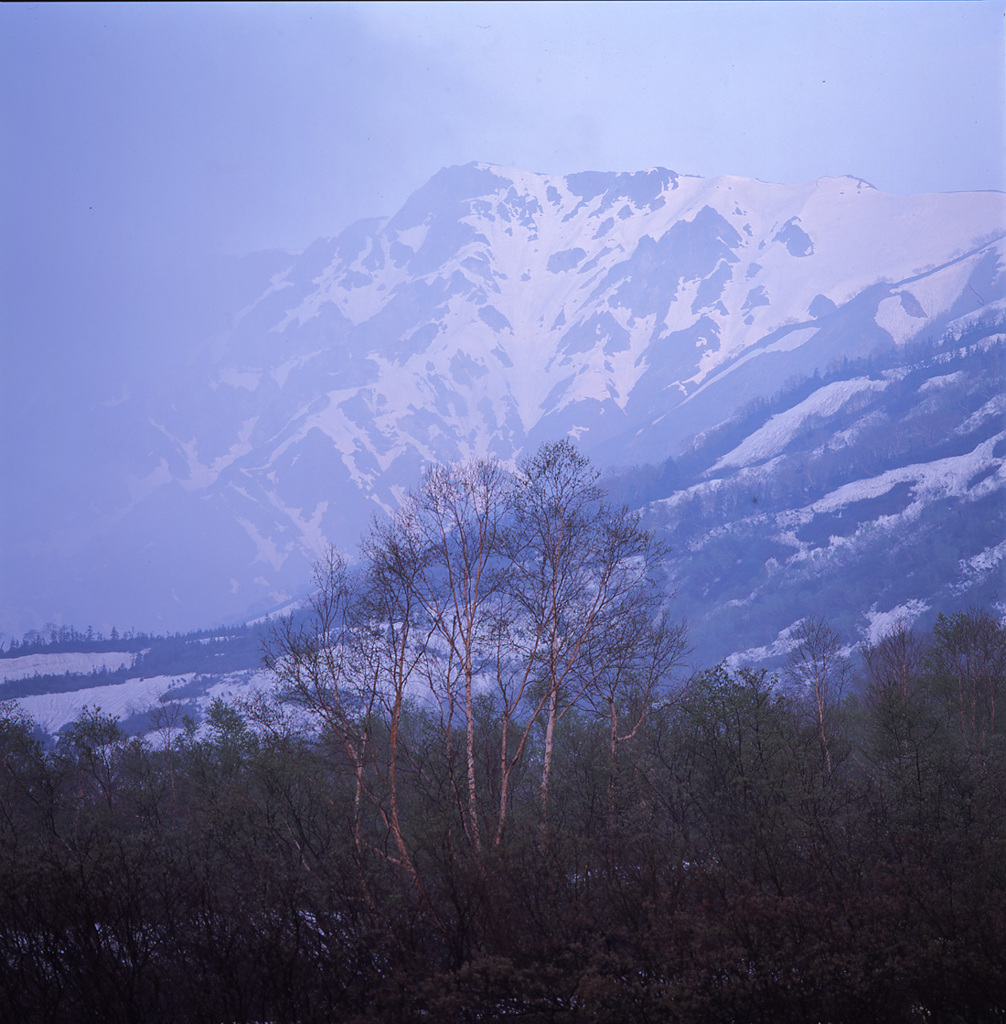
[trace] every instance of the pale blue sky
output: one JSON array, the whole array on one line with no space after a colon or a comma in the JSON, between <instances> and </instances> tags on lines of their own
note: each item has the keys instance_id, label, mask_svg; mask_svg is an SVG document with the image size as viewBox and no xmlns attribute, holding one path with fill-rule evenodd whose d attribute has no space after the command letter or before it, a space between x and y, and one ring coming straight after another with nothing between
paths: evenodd
<instances>
[{"instance_id":1,"label":"pale blue sky","mask_svg":"<svg viewBox=\"0 0 1006 1024\"><path fill-rule=\"evenodd\" d=\"M559 174L591 169L634 170L656 165L698 175L730 174L786 182L848 172L892 192L1005 188L1004 4L998 0L967 2L280 4L0 4L0 543L18 545L28 528L43 547L47 531L72 529L85 502L104 505L126 471L127 444L102 419L107 404L185 369L172 355L230 310L209 257L218 252L301 247L364 216L391 214L441 166L477 160Z\"/></svg>"}]
</instances>

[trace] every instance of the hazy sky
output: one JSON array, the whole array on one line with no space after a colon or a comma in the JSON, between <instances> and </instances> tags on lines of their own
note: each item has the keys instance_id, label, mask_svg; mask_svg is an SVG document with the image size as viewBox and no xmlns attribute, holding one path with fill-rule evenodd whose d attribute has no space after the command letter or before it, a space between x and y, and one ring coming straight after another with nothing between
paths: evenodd
<instances>
[{"instance_id":1,"label":"hazy sky","mask_svg":"<svg viewBox=\"0 0 1006 1024\"><path fill-rule=\"evenodd\" d=\"M142 4L3 4L0 15L5 240L20 261L62 244L95 261L114 260L124 246L145 259L146 249L299 247L362 216L388 214L442 165L480 160L553 173L660 166L703 175L726 173L791 183L826 174L853 173L890 192L1004 188L1004 4L997 2L862 3Z\"/></svg>"},{"instance_id":2,"label":"hazy sky","mask_svg":"<svg viewBox=\"0 0 1006 1024\"><path fill-rule=\"evenodd\" d=\"M146 326L191 304L215 302L200 257L215 252L301 247L364 216L390 215L441 166L477 160L560 174L589 169L635 170L657 165L697 175L733 174L790 183L828 174L855 174L883 190L903 192L1006 188L1006 71L1002 1L870 3L567 3L1 4L0 9L0 336L9 370L29 372L41 364L102 387L104 364L120 363L155 343Z\"/></svg>"},{"instance_id":3,"label":"hazy sky","mask_svg":"<svg viewBox=\"0 0 1006 1024\"><path fill-rule=\"evenodd\" d=\"M91 485L112 447L88 426L96 409L126 393L191 324L209 322L219 295L208 254L304 246L317 236L336 233L359 217L390 214L441 166L475 160L559 174L589 169L635 170L657 165L696 175L731 174L785 182L848 172L892 192L1006 188L1006 140L1003 2L758 3L2 4L0 8L0 419L0 532L30 521L43 537L62 495Z\"/></svg>"}]
</instances>

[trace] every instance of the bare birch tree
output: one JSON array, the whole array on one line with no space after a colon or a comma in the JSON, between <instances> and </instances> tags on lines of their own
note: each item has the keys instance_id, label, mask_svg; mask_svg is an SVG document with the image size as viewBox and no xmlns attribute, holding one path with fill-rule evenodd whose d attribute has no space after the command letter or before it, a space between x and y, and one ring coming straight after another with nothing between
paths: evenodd
<instances>
[{"instance_id":1,"label":"bare birch tree","mask_svg":"<svg viewBox=\"0 0 1006 1024\"><path fill-rule=\"evenodd\" d=\"M411 608L412 596L406 582L416 571L407 546L402 544L392 525L383 529L376 528L365 546L369 556L368 573L354 581L341 554L331 548L315 568L315 588L306 617L289 617L279 621L266 647L265 663L275 674L282 697L300 706L321 721L341 746L354 772L354 841L359 851L371 842L362 822L363 805L371 806L391 837L396 853L390 858L405 871L426 901L400 815L398 779L400 730L411 681L429 643L429 632ZM374 733L387 729L387 739L379 747Z\"/></svg>"},{"instance_id":2,"label":"bare birch tree","mask_svg":"<svg viewBox=\"0 0 1006 1024\"><path fill-rule=\"evenodd\" d=\"M903 701L908 699L911 690L921 674L925 656L925 643L914 634L907 620L899 620L892 629L876 642L863 647L862 652L869 680L870 693L878 699L884 696L896 696Z\"/></svg>"},{"instance_id":3,"label":"bare birch tree","mask_svg":"<svg viewBox=\"0 0 1006 1024\"><path fill-rule=\"evenodd\" d=\"M412 701L440 733L442 760L439 766L456 802L467 843L476 851L502 840L514 778L533 750L541 752L539 797L545 821L557 726L573 707L588 699L612 718L612 750L635 734L652 696L683 643L683 630L660 620L656 570L664 552L631 513L608 507L591 463L568 441L544 445L512 473L491 458L431 468L392 516L374 524L363 543L356 585L340 556L332 552L316 568L317 591L307 622L284 621L275 631L268 660L287 695L318 716L339 740L354 771L356 786L356 837L362 843L361 808L368 801L391 835L399 863L416 878L399 797L398 775L403 765L422 776L402 742L403 720ZM486 750L485 707L489 707L498 749L489 759L476 756L477 731ZM380 724L381 750L374 738Z\"/></svg>"},{"instance_id":4,"label":"bare birch tree","mask_svg":"<svg viewBox=\"0 0 1006 1024\"><path fill-rule=\"evenodd\" d=\"M494 459L485 458L429 469L418 489L411 493L395 517L412 548L411 557L418 570L404 584L429 621L432 630L447 656L442 680L430 674L431 692L440 705L449 708L443 718L449 739L454 724L454 708L459 705L464 728L466 790L465 829L473 848L482 848L479 818L479 787L476 773L474 697L477 679L501 652L494 641L509 570L505 557L504 533L511 506L512 476Z\"/></svg>"},{"instance_id":5,"label":"bare birch tree","mask_svg":"<svg viewBox=\"0 0 1006 1024\"><path fill-rule=\"evenodd\" d=\"M800 702L809 705L817 730L827 771L831 773L831 724L832 710L840 701L849 670L849 662L841 647L841 638L838 632L822 618L808 618L803 620L793 633L795 644L790 650L784 672L795 696Z\"/></svg>"}]
</instances>

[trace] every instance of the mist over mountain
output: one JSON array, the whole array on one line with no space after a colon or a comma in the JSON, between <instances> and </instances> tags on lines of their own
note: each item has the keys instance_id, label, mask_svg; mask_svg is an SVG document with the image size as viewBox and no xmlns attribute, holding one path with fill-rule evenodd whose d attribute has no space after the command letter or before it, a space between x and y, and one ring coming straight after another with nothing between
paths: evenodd
<instances>
[{"instance_id":1,"label":"mist over mountain","mask_svg":"<svg viewBox=\"0 0 1006 1024\"><path fill-rule=\"evenodd\" d=\"M236 259L225 278L231 319L212 335L179 332L168 360L161 354L99 419L116 453L118 475L101 502L74 507L74 529L59 536L59 560L38 559L51 538L30 532L8 556L2 628L15 634L48 620L174 630L248 619L304 594L312 562L330 541L351 552L372 515L392 508L428 464L491 452L506 461L550 438L571 436L616 482L613 488L671 540L678 613L691 619L704 657L770 646L798 615L833 611L853 636L896 614L925 614L944 601L1001 600L1005 437L1002 374L1006 208L1000 192L891 196L848 176L784 186L730 177L703 179L663 170L550 177L477 163L439 171L392 218L363 221L296 254L272 252Z\"/></svg>"}]
</instances>

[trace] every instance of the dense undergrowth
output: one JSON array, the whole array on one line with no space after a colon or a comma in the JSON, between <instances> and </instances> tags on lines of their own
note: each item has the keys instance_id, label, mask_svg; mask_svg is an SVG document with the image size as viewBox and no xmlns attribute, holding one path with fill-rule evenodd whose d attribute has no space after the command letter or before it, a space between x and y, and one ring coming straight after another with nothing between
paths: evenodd
<instances>
[{"instance_id":1,"label":"dense undergrowth","mask_svg":"<svg viewBox=\"0 0 1006 1024\"><path fill-rule=\"evenodd\" d=\"M823 632L806 632L803 654L780 679L717 667L651 696L634 732L612 748L608 712L579 702L557 725L547 804L539 784L545 726L534 727L508 789L505 829L472 843L464 731L444 732L438 709L427 700L403 702L394 741L388 716L374 712L362 762L321 717L269 696L236 708L217 701L203 730L167 714L147 739L127 738L114 720L90 711L47 747L10 705L0 722L0 1015L9 1021L481 1021L618 1022L997 1021L1006 1005L1006 751L1003 716L1006 633L992 617L974 610L941 620L928 636L900 630L864 653L857 692L807 688ZM473 735L481 822L498 819L500 729L522 729L488 696L475 702ZM846 666L833 660L826 668L834 685Z\"/></svg>"}]
</instances>

